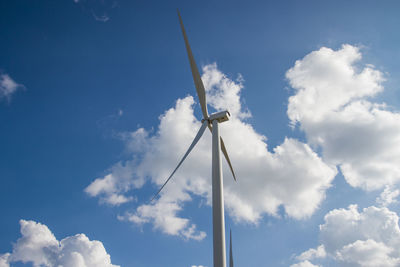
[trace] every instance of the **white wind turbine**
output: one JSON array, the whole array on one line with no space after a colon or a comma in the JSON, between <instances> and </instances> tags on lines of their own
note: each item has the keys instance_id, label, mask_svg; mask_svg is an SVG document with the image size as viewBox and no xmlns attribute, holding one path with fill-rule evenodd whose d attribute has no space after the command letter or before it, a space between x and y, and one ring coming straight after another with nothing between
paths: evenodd
<instances>
[{"instance_id":1,"label":"white wind turbine","mask_svg":"<svg viewBox=\"0 0 400 267\"><path fill-rule=\"evenodd\" d=\"M219 123L229 120L230 114L227 110L209 115L207 109L206 95L204 86L192 53L188 40L179 11L178 12L179 20L185 43L194 82L203 114L202 125L187 151L172 173L153 198L153 201L172 177L202 136L207 126L212 133L212 200L213 222L213 257L214 267L226 267L225 229L224 212L223 185L223 180L220 150L223 153L236 182L236 178L226 149L222 138L219 133ZM230 248L231 267L233 266L231 250Z\"/></svg>"}]
</instances>

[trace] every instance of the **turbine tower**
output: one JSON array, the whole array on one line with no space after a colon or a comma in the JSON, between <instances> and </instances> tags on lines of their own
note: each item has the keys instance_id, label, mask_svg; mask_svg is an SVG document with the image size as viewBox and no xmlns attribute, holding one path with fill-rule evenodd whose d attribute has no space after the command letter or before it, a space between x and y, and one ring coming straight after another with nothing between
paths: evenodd
<instances>
[{"instance_id":1,"label":"turbine tower","mask_svg":"<svg viewBox=\"0 0 400 267\"><path fill-rule=\"evenodd\" d=\"M219 132L219 123L221 123L229 120L230 114L227 110L209 115L207 108L206 96L205 89L191 50L181 17L178 10L179 20L185 43L194 82L201 107L202 113L203 114L202 125L187 151L177 166L156 194L152 199L153 201L172 177L202 136L207 126L212 133L212 201L213 235L213 262L214 267L226 267L225 229L224 210L223 187L223 180L220 150L222 152L229 166L235 181L236 181L236 177L222 138Z\"/></svg>"},{"instance_id":2,"label":"turbine tower","mask_svg":"<svg viewBox=\"0 0 400 267\"><path fill-rule=\"evenodd\" d=\"M230 229L230 242L229 257L229 267L234 267L233 257L232 246L232 232Z\"/></svg>"}]
</instances>

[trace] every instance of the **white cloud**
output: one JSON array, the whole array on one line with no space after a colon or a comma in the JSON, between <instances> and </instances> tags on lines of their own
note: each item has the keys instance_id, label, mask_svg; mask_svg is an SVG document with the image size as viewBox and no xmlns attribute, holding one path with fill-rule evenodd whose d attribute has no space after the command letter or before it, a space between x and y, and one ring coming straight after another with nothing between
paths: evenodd
<instances>
[{"instance_id":1,"label":"white cloud","mask_svg":"<svg viewBox=\"0 0 400 267\"><path fill-rule=\"evenodd\" d=\"M278 216L278 211L281 205L288 216L298 219L306 218L314 213L325 196L325 192L336 174L336 168L325 164L308 145L291 138L285 138L284 142L271 151L267 149L266 137L258 133L244 119L250 116L250 112L242 107L240 93L243 87L241 77L236 81L231 80L218 70L215 64L204 66L203 77L210 106L217 110L229 108L232 115L230 121L221 124L221 134L224 139L239 181L233 182L232 176L224 162L224 178L225 202L229 215L237 221L257 223L264 214ZM125 134L126 147L132 152L132 159L115 165L105 176L97 179L85 189L92 196L99 196L106 201L114 194L122 195L133 194L129 189L140 189L147 180L159 187L169 175L190 144L201 124L194 114L194 101L192 96L177 100L176 105L160 116L160 123L154 134L141 128L134 132ZM134 210L119 217L137 224L152 223L155 228L167 234L180 236L186 238L203 239L206 233L196 230L196 225L179 215L182 211L186 202L191 201L194 194L206 200L207 205L211 203L211 134L207 131L171 181L162 191L159 199L153 203L141 205Z\"/></svg>"},{"instance_id":2,"label":"white cloud","mask_svg":"<svg viewBox=\"0 0 400 267\"><path fill-rule=\"evenodd\" d=\"M131 172L129 172L129 169L121 165L117 165L112 168L116 173L109 174L101 179L97 179L86 188L85 187L85 192L93 197L101 195L105 196L101 198L101 202L116 206L133 200L133 197L126 197L118 192L125 192L130 188L131 184L129 180L131 176Z\"/></svg>"},{"instance_id":3,"label":"white cloud","mask_svg":"<svg viewBox=\"0 0 400 267\"><path fill-rule=\"evenodd\" d=\"M372 96L384 89L380 84L383 79L381 73L370 66L366 66L362 71L357 71L354 65L357 61L361 60L361 54L358 48L350 45L344 45L337 51L324 47L317 51L313 51L302 59L295 62L295 66L288 70L286 74L291 86L296 90L296 95L289 97L288 115L292 122L296 122L321 121L331 112L343 107L351 101L368 96Z\"/></svg>"},{"instance_id":4,"label":"white cloud","mask_svg":"<svg viewBox=\"0 0 400 267\"><path fill-rule=\"evenodd\" d=\"M206 236L205 232L199 231L201 232L196 231L196 225L190 224L188 219L177 217L177 213L183 208L179 204L174 201L170 201L163 199L152 205L142 205L138 207L135 213L126 213L125 216L120 216L119 219L126 220L139 225L146 223L152 222L155 228L160 230L165 233L171 235L177 235L181 236L186 239L202 240Z\"/></svg>"},{"instance_id":5,"label":"white cloud","mask_svg":"<svg viewBox=\"0 0 400 267\"><path fill-rule=\"evenodd\" d=\"M23 85L17 83L7 74L0 74L0 100L2 100L4 98L8 100L9 101L14 93L16 92L18 88L23 88Z\"/></svg>"},{"instance_id":6,"label":"white cloud","mask_svg":"<svg viewBox=\"0 0 400 267\"><path fill-rule=\"evenodd\" d=\"M5 253L7 254L0 254L0 267L7 267L11 266L9 264L9 259L10 253Z\"/></svg>"},{"instance_id":7,"label":"white cloud","mask_svg":"<svg viewBox=\"0 0 400 267\"><path fill-rule=\"evenodd\" d=\"M301 261L310 260L318 258L324 258L326 257L326 253L324 245L319 245L316 250L312 248L304 252L296 258Z\"/></svg>"},{"instance_id":8,"label":"white cloud","mask_svg":"<svg viewBox=\"0 0 400 267\"><path fill-rule=\"evenodd\" d=\"M106 251L102 243L95 240L91 241L83 234L78 234L74 236L66 237L59 242L47 226L33 221L20 220L21 230L22 235L13 246L13 252L1 255L0 258L0 267L8 267L11 262L16 262L31 263L36 267L42 266L51 267L117 267L119 266L111 264L110 256Z\"/></svg>"},{"instance_id":9,"label":"white cloud","mask_svg":"<svg viewBox=\"0 0 400 267\"><path fill-rule=\"evenodd\" d=\"M336 209L328 213L325 217L325 224L320 226L321 238L327 252L332 253L339 250L345 246L359 240L373 239L377 242L381 242L390 247L399 247L400 243L400 230L398 224L398 215L384 207L380 208L372 206L364 209L360 214L357 209L357 205L350 205L348 209Z\"/></svg>"},{"instance_id":10,"label":"white cloud","mask_svg":"<svg viewBox=\"0 0 400 267\"><path fill-rule=\"evenodd\" d=\"M303 261L295 264L293 264L289 267L318 267L318 265L315 265L310 262L311 261L305 260L307 261Z\"/></svg>"},{"instance_id":11,"label":"white cloud","mask_svg":"<svg viewBox=\"0 0 400 267\"><path fill-rule=\"evenodd\" d=\"M324 248L327 256L342 266L400 266L400 252L398 249L400 246L400 229L398 224L399 218L397 214L384 207L379 208L373 206L365 208L359 213L357 205L351 205L346 209L336 209L329 212L324 218L324 224L320 226L320 236L321 244ZM308 253L313 250L308 250L300 255L297 259L315 259L317 254Z\"/></svg>"},{"instance_id":12,"label":"white cloud","mask_svg":"<svg viewBox=\"0 0 400 267\"><path fill-rule=\"evenodd\" d=\"M391 204L396 203L398 202L396 198L400 195L400 190L396 189L394 190L392 189L388 186L386 186L384 190L376 200L377 203L383 206L387 206Z\"/></svg>"},{"instance_id":13,"label":"white cloud","mask_svg":"<svg viewBox=\"0 0 400 267\"><path fill-rule=\"evenodd\" d=\"M337 51L324 47L307 55L303 59L296 61L295 66L289 70L286 74L291 86L295 89L295 94L289 98L288 115L294 125L299 124L301 130L305 131L309 143L314 146L321 147L324 159L328 162L339 166L345 178L350 185L368 190L380 189L388 185L394 185L400 181L400 113L389 111L385 104L373 103L367 100L382 91L383 74L370 65L359 67L355 64L362 59L359 48L349 45L344 45Z\"/></svg>"},{"instance_id":14,"label":"white cloud","mask_svg":"<svg viewBox=\"0 0 400 267\"><path fill-rule=\"evenodd\" d=\"M218 70L216 63L215 63L204 66L203 71L202 80L206 88L207 92L207 98L208 104L218 110L226 110L229 106L229 112L233 114L238 118L242 119L246 118L251 117L250 111L246 109L244 110L242 106L240 97L240 93L243 88L243 78L240 74L236 81L231 80L224 74Z\"/></svg>"},{"instance_id":15,"label":"white cloud","mask_svg":"<svg viewBox=\"0 0 400 267\"><path fill-rule=\"evenodd\" d=\"M347 262L351 264L357 264L361 266L370 267L383 266L387 267L392 266L399 266L400 262L400 258L394 258L389 255L393 253L394 249L389 247L382 243L380 243L370 239L364 241L358 240L351 244L347 245L337 252L337 258L343 261Z\"/></svg>"}]
</instances>

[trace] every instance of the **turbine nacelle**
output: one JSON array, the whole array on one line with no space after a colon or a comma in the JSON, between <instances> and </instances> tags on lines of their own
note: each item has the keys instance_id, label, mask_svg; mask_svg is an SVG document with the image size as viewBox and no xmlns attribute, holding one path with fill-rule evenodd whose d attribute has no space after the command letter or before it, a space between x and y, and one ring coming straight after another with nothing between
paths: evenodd
<instances>
[{"instance_id":1,"label":"turbine nacelle","mask_svg":"<svg viewBox=\"0 0 400 267\"><path fill-rule=\"evenodd\" d=\"M207 120L211 122L215 120L217 120L219 123L224 122L229 120L230 116L230 114L228 110L224 111L223 111L211 114Z\"/></svg>"}]
</instances>

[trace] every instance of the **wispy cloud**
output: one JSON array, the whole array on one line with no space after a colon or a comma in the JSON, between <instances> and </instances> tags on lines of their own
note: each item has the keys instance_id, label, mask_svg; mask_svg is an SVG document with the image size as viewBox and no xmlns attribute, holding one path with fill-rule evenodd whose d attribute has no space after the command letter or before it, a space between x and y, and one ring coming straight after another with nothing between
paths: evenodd
<instances>
[{"instance_id":1,"label":"wispy cloud","mask_svg":"<svg viewBox=\"0 0 400 267\"><path fill-rule=\"evenodd\" d=\"M86 12L91 13L91 14L96 21L106 22L110 20L110 16L109 14L111 10L119 6L117 0L73 0L75 3L80 5Z\"/></svg>"},{"instance_id":2,"label":"wispy cloud","mask_svg":"<svg viewBox=\"0 0 400 267\"><path fill-rule=\"evenodd\" d=\"M95 15L97 14L93 11L92 10L92 14L95 19L95 20L103 22L107 22L110 18L107 14L99 15Z\"/></svg>"},{"instance_id":3,"label":"wispy cloud","mask_svg":"<svg viewBox=\"0 0 400 267\"><path fill-rule=\"evenodd\" d=\"M58 242L53 233L49 230L47 226L33 221L20 220L21 232L22 236L13 245L13 252L0 255L0 267L9 267L11 263L20 262L27 263L31 263L36 266L59 267L57 266L72 267L82 266L91 267L118 267L120 266L111 264L111 260L104 247L102 242L94 240L92 241L84 234L79 234L67 237Z\"/></svg>"},{"instance_id":4,"label":"wispy cloud","mask_svg":"<svg viewBox=\"0 0 400 267\"><path fill-rule=\"evenodd\" d=\"M17 90L25 87L21 84L19 84L12 79L8 74L0 74L0 101L3 99L7 99L7 101L10 101L13 94L15 94Z\"/></svg>"}]
</instances>

